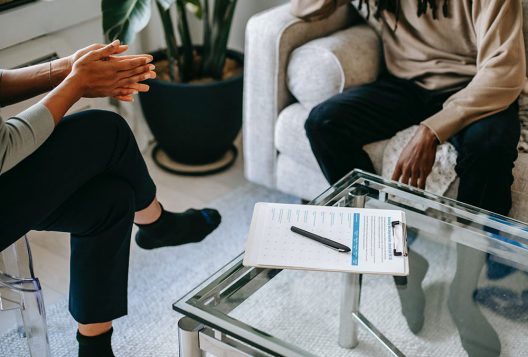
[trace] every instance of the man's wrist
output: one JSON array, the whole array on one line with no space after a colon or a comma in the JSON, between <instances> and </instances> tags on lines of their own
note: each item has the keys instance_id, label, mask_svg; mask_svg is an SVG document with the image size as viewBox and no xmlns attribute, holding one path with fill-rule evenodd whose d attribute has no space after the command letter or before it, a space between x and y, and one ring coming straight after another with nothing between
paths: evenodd
<instances>
[{"instance_id":1,"label":"man's wrist","mask_svg":"<svg viewBox=\"0 0 528 357\"><path fill-rule=\"evenodd\" d=\"M425 124L421 123L420 126L420 128L424 136L425 135L427 137L428 141L436 145L438 145L441 143L440 142L435 132Z\"/></svg>"}]
</instances>

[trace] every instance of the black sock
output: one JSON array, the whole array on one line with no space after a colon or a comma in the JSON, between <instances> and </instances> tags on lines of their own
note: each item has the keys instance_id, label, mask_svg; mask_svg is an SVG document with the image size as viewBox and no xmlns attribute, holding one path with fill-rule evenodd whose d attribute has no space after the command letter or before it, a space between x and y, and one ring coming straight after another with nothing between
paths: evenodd
<instances>
[{"instance_id":1,"label":"black sock","mask_svg":"<svg viewBox=\"0 0 528 357\"><path fill-rule=\"evenodd\" d=\"M101 335L93 336L86 336L82 335L78 330L77 333L77 340L79 344L79 357L115 357L113 353L111 343L111 339L113 328L109 328L111 329Z\"/></svg>"},{"instance_id":2,"label":"black sock","mask_svg":"<svg viewBox=\"0 0 528 357\"><path fill-rule=\"evenodd\" d=\"M190 209L182 213L175 213L166 211L163 209L161 215L158 220L150 224L144 225L136 224L139 228L135 238L138 245L145 249L152 249L167 246L174 246L201 241L219 225L221 221L221 217L218 211L213 209L206 208L200 210Z\"/></svg>"}]
</instances>

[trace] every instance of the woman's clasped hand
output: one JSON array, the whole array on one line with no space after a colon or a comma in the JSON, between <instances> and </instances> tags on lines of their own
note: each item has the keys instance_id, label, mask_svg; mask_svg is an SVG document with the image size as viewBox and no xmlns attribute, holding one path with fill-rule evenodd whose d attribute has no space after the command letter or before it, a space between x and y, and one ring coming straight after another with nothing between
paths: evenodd
<instances>
[{"instance_id":1,"label":"woman's clasped hand","mask_svg":"<svg viewBox=\"0 0 528 357\"><path fill-rule=\"evenodd\" d=\"M59 83L53 83L50 63L50 85L54 88L42 101L52 115L56 124L60 121L73 104L81 98L112 97L122 101L132 102L135 94L148 91L150 86L140 82L157 77L152 63L153 57L147 54L133 55L119 55L128 49L128 45L123 45L117 40L107 45L95 44L84 48L65 58L57 60L56 66L60 67L65 76Z\"/></svg>"},{"instance_id":2,"label":"woman's clasped hand","mask_svg":"<svg viewBox=\"0 0 528 357\"><path fill-rule=\"evenodd\" d=\"M148 91L149 86L140 82L151 78L155 78L154 65L150 63L153 59L151 55L139 55L117 56L127 50L128 45L121 45L117 40L107 45L95 44L80 50L68 57L71 68L70 74L64 80L73 83L72 88L78 91L79 97L112 97L124 101L132 101L135 93Z\"/></svg>"}]
</instances>

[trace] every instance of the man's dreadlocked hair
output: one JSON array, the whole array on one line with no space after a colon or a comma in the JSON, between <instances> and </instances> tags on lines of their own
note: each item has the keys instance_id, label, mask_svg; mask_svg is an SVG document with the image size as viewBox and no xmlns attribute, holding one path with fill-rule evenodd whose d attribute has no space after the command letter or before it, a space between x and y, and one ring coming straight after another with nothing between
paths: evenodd
<instances>
[{"instance_id":1,"label":"man's dreadlocked hair","mask_svg":"<svg viewBox=\"0 0 528 357\"><path fill-rule=\"evenodd\" d=\"M396 27L398 22L400 14L400 0L376 0L375 3L377 7L374 15L377 20L381 17L383 11L385 10L394 14L396 18ZM436 19L438 18L437 13L437 0L417 0L417 16L419 17L427 12L428 7L430 7L432 11L433 18ZM367 19L370 15L370 0L358 0L359 4L358 9L361 10L364 4L366 4L367 10ZM444 17L448 17L448 0L444 0L442 10ZM407 1L409 0L402 0Z\"/></svg>"}]
</instances>

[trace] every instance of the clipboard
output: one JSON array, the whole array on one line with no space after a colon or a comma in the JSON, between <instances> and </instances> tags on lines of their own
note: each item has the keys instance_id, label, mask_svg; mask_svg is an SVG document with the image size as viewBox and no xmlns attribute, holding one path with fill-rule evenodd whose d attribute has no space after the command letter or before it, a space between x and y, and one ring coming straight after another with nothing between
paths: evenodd
<instances>
[{"instance_id":1,"label":"clipboard","mask_svg":"<svg viewBox=\"0 0 528 357\"><path fill-rule=\"evenodd\" d=\"M405 212L397 210L363 209L357 208L282 204L261 202L256 204L246 242L243 265L253 267L348 272L367 274L385 274L399 276L408 276L408 253L406 237ZM318 242L291 231L292 225L314 234L344 245L350 248L350 252L340 252L329 248Z\"/></svg>"}]
</instances>

